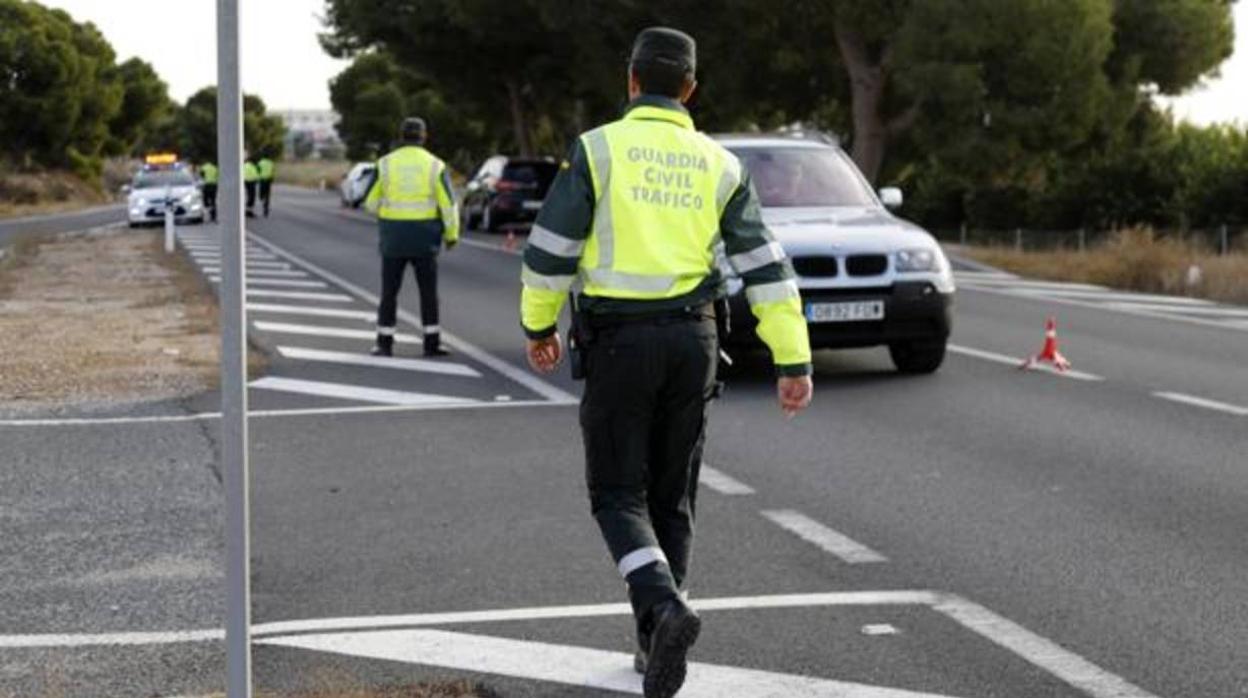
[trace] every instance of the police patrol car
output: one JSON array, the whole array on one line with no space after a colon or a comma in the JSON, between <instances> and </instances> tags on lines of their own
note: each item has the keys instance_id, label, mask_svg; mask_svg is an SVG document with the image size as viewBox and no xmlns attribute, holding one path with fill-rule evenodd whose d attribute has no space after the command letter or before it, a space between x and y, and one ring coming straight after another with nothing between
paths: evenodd
<instances>
[{"instance_id":1,"label":"police patrol car","mask_svg":"<svg viewBox=\"0 0 1248 698\"><path fill-rule=\"evenodd\" d=\"M137 227L143 224L163 222L167 208L172 208L177 222L203 223L205 216L202 194L189 167L178 160L176 155L169 153L147 155L144 165L135 175L129 187L127 209L129 227Z\"/></svg>"},{"instance_id":2,"label":"police patrol car","mask_svg":"<svg viewBox=\"0 0 1248 698\"><path fill-rule=\"evenodd\" d=\"M941 366L951 326L951 308L955 287L950 264L933 237L921 228L892 215L888 209L901 206L901 191L890 187L875 193L852 161L839 147L830 143L783 136L716 136L720 143L735 154L749 172L760 198L763 218L791 260L796 271L813 349L887 346L895 366L903 373L931 373ZM727 272L733 310L731 343L753 343L755 321L741 292L742 283Z\"/></svg>"}]
</instances>

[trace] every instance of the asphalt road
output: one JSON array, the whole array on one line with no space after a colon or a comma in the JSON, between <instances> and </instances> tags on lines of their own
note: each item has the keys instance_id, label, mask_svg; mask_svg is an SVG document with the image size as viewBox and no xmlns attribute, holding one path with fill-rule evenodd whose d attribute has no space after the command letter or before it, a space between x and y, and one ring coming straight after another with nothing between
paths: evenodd
<instances>
[{"instance_id":1,"label":"asphalt road","mask_svg":"<svg viewBox=\"0 0 1248 698\"><path fill-rule=\"evenodd\" d=\"M113 204L69 213L6 219L0 219L0 248L7 246L21 235L35 235L78 231L113 224L125 224L125 208L123 204Z\"/></svg>"},{"instance_id":2,"label":"asphalt road","mask_svg":"<svg viewBox=\"0 0 1248 698\"><path fill-rule=\"evenodd\" d=\"M1246 321L1241 309L1178 303L969 272L961 276L952 353L938 375L896 377L883 349L819 354L814 405L797 421L781 418L762 357L746 357L712 416L691 594L704 604L705 633L692 658L699 663L685 696L1248 696L1248 558L1241 539L1248 524ZM273 219L252 221L250 330L274 361L252 391L254 565L257 686L274 689L471 675L507 696L627 695L630 623L618 610L624 592L588 515L574 399L580 388L562 372L544 384L525 376L517 319L518 261L502 237L474 235L442 259L443 324L455 354L435 367L416 361L399 368L362 364L378 280L374 225L323 195L279 188ZM221 687L220 642L173 633L220 627L213 531L197 519L218 512L211 394L186 404L149 406L155 421L0 423L7 467L0 469L0 519L18 522L0 544L4 559L21 562L0 575L0 688L21 695L175 695ZM1076 377L1018 371L1010 363L1039 348L1046 316L1055 315ZM214 227L184 228L183 247L212 277ZM135 521L130 546L93 522L108 517ZM402 307L416 310L414 289L406 288ZM417 357L416 344L399 342L404 358Z\"/></svg>"}]
</instances>

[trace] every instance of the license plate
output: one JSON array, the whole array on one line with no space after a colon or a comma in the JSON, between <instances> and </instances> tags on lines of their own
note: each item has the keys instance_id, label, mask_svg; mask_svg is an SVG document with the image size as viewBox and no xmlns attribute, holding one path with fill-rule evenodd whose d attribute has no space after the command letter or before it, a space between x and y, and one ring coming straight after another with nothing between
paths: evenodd
<instances>
[{"instance_id":1,"label":"license plate","mask_svg":"<svg viewBox=\"0 0 1248 698\"><path fill-rule=\"evenodd\" d=\"M849 322L882 320L884 316L884 301L860 301L858 302L813 302L806 305L806 319L810 322L818 323L829 322Z\"/></svg>"},{"instance_id":2,"label":"license plate","mask_svg":"<svg viewBox=\"0 0 1248 698\"><path fill-rule=\"evenodd\" d=\"M536 200L528 200L523 202L523 208L526 210L540 210L542 206L543 202Z\"/></svg>"}]
</instances>

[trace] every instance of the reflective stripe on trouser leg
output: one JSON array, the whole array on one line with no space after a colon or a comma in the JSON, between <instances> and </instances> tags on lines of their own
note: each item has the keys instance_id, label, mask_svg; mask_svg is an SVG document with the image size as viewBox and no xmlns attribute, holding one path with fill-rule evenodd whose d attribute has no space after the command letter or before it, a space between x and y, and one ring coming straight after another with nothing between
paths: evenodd
<instances>
[{"instance_id":1,"label":"reflective stripe on trouser leg","mask_svg":"<svg viewBox=\"0 0 1248 698\"><path fill-rule=\"evenodd\" d=\"M377 334L381 336L386 336L391 337L395 336L396 332L396 327L392 326L389 327L379 326L377 328Z\"/></svg>"},{"instance_id":2,"label":"reflective stripe on trouser leg","mask_svg":"<svg viewBox=\"0 0 1248 698\"><path fill-rule=\"evenodd\" d=\"M647 546L633 551L623 556L616 564L621 576L627 579L630 574L648 565L660 562L667 564L667 559L662 550L656 546Z\"/></svg>"}]
</instances>

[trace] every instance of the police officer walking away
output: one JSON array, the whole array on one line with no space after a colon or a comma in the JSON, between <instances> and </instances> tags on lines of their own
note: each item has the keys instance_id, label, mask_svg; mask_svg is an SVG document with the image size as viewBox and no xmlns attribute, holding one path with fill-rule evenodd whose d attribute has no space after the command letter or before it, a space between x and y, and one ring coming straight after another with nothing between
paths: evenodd
<instances>
[{"instance_id":1,"label":"police officer walking away","mask_svg":"<svg viewBox=\"0 0 1248 698\"><path fill-rule=\"evenodd\" d=\"M449 171L444 162L425 149L426 125L421 118L411 117L403 121L400 130L401 146L380 159L375 180L365 202L366 208L378 214L380 230L379 248L382 259L382 291L378 313L376 345L372 353L379 356L392 356L396 330L397 300L406 266L411 265L419 288L424 355L432 357L447 355L440 342L439 309L437 290L437 257L444 243L448 251L459 241L459 217L451 186Z\"/></svg>"},{"instance_id":2,"label":"police officer walking away","mask_svg":"<svg viewBox=\"0 0 1248 698\"><path fill-rule=\"evenodd\" d=\"M259 171L257 166L253 161L249 153L243 165L243 177L246 199L246 217L255 217L254 206L257 193L257 186L259 178Z\"/></svg>"},{"instance_id":3,"label":"police officer walking away","mask_svg":"<svg viewBox=\"0 0 1248 698\"><path fill-rule=\"evenodd\" d=\"M530 364L539 372L553 372L565 351L556 330L556 320L575 277L583 283L573 320L573 371L587 378L580 411L592 512L621 575L627 582L637 625L645 697L670 698L684 684L687 651L700 633L700 620L682 597L692 542L695 498L709 401L715 397L718 348L715 313L725 290L713 257L721 239L730 264L743 280L760 337L770 349L777 368L779 405L789 417L807 407L813 393L808 335L792 267L760 216L760 205L747 174L735 156L697 130L683 105L695 90L695 43L690 36L670 28L649 28L637 35L628 68L629 103L622 119L583 134L573 146L532 229L524 256L521 313Z\"/></svg>"},{"instance_id":4,"label":"police officer walking away","mask_svg":"<svg viewBox=\"0 0 1248 698\"><path fill-rule=\"evenodd\" d=\"M275 163L268 155L264 155L257 163L258 184L259 188L259 195L262 205L264 218L269 216L272 190L275 174Z\"/></svg>"},{"instance_id":5,"label":"police officer walking away","mask_svg":"<svg viewBox=\"0 0 1248 698\"><path fill-rule=\"evenodd\" d=\"M204 205L209 209L212 221L216 223L217 217L217 212L216 201L219 179L219 171L215 164L211 162L207 162L200 165L200 174L203 184L202 189Z\"/></svg>"}]
</instances>

